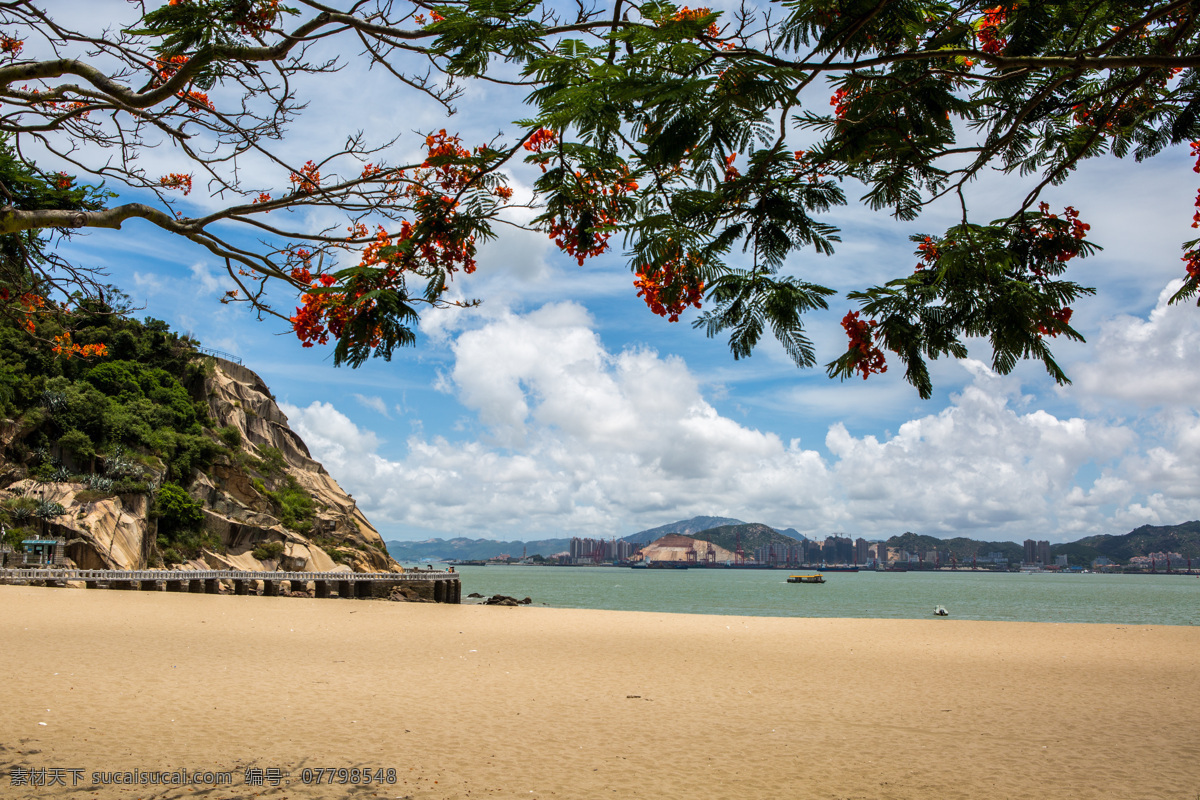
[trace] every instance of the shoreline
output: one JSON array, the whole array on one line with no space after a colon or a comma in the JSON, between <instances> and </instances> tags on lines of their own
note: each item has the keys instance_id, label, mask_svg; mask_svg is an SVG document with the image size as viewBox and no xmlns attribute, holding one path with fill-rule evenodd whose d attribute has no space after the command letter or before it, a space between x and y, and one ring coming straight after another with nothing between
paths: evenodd
<instances>
[{"instance_id":1,"label":"shoreline","mask_svg":"<svg viewBox=\"0 0 1200 800\"><path fill-rule=\"evenodd\" d=\"M1190 708L1200 675L1200 628L1181 626L769 617L118 592L0 586L3 670L11 679L0 716L0 786L12 797L368 797L455 798L478 797L858 797L897 800L1039 796L1192 799L1200 789L1200 721ZM91 772L232 772L233 786L92 785ZM326 768L396 769L396 784L304 786L301 772ZM83 782L71 787L12 787L11 768L83 769ZM288 771L291 784L246 786L247 769Z\"/></svg>"}]
</instances>

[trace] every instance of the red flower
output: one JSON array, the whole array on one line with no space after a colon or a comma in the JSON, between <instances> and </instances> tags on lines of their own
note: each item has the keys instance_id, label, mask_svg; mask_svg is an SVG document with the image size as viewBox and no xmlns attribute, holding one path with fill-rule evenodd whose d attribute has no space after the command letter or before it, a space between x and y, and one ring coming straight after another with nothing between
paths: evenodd
<instances>
[{"instance_id":1,"label":"red flower","mask_svg":"<svg viewBox=\"0 0 1200 800\"><path fill-rule=\"evenodd\" d=\"M873 320L865 321L858 318L859 312L851 311L842 319L842 325L850 340L849 350L854 356L853 370L860 372L865 381L871 373L885 373L887 369L885 358L881 350L873 344L872 330L878 323Z\"/></svg>"},{"instance_id":2,"label":"red flower","mask_svg":"<svg viewBox=\"0 0 1200 800\"><path fill-rule=\"evenodd\" d=\"M681 265L681 258L675 258L662 265L656 272L647 267L638 271L634 285L639 289L638 294L655 314L668 317L668 322L677 322L681 313L689 306L700 308L705 283L697 275L698 259L690 255L685 265Z\"/></svg>"},{"instance_id":3,"label":"red flower","mask_svg":"<svg viewBox=\"0 0 1200 800\"><path fill-rule=\"evenodd\" d=\"M172 173L160 178L160 184L163 188L170 189L182 189L185 196L189 194L192 189L192 177L190 174Z\"/></svg>"}]
</instances>

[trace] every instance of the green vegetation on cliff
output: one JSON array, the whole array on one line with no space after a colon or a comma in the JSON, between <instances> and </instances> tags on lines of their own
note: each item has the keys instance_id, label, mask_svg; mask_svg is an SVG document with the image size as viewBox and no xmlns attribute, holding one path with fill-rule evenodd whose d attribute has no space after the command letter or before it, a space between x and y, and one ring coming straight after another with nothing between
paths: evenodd
<instances>
[{"instance_id":1,"label":"green vegetation on cliff","mask_svg":"<svg viewBox=\"0 0 1200 800\"><path fill-rule=\"evenodd\" d=\"M182 562L186 556L194 555L203 547L219 550L221 542L203 531L204 516L202 504L192 499L183 488L174 483L166 482L158 490L155 496L154 512L158 519L158 533L156 542L161 551L162 560L168 564Z\"/></svg>"},{"instance_id":2,"label":"green vegetation on cliff","mask_svg":"<svg viewBox=\"0 0 1200 800\"><path fill-rule=\"evenodd\" d=\"M261 496L260 510L277 518L284 526L299 533L309 533L314 515L313 500L288 472L281 452L269 447L258 448L258 456L243 448L241 431L232 425L214 429L205 394L205 378L213 373L213 359L201 357L193 341L170 331L165 322L149 318L139 322L111 306L91 301L69 316L75 344L106 344L107 356L86 358L57 355L45 344L61 334L62 315L39 317L34 338L23 326L23 320L0 317L0 414L8 435L0 460L0 488L26 478L41 483L83 483L86 489L75 497L84 503L120 495L144 495L151 518L157 520L156 547L149 560L173 564L198 556L202 548L223 553L222 540L205 530L203 505L187 492L199 475L218 464L227 472L241 473ZM10 529L10 543L46 530L46 524L63 513L62 506L42 508L37 499L17 495L0 501L0 521Z\"/></svg>"},{"instance_id":3,"label":"green vegetation on cliff","mask_svg":"<svg viewBox=\"0 0 1200 800\"><path fill-rule=\"evenodd\" d=\"M148 318L143 323L122 316L108 306L95 302L84 305L74 318L73 340L78 344L106 343L109 356L89 359L57 356L7 317L0 319L0 413L15 424L15 434L4 453L7 482L24 476L50 482L80 475L95 489L106 492L146 492L152 475L157 473L186 486L195 470L207 467L226 447L204 431L209 421L206 403L195 396L203 380L203 363L195 358L194 343L169 331L165 322ZM56 322L45 318L37 327L37 336L44 340L61 334Z\"/></svg>"}]
</instances>

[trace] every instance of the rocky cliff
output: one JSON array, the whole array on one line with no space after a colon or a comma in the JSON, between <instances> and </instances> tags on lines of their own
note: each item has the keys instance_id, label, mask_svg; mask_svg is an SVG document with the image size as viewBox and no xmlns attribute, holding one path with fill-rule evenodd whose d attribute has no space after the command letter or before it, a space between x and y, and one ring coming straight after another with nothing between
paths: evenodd
<instances>
[{"instance_id":1,"label":"rocky cliff","mask_svg":"<svg viewBox=\"0 0 1200 800\"><path fill-rule=\"evenodd\" d=\"M203 506L202 545L184 557L182 567L314 571L402 571L387 553L381 537L343 489L310 454L304 442L291 430L263 380L249 369L229 361L208 358L202 386L211 419L204 435L221 440L221 455L193 475L186 492ZM61 503L65 512L37 522L38 532L66 538L68 559L83 568L137 569L161 565L164 557L151 493L105 494L76 481L37 481L27 478L11 482L6 488L10 497L30 497L41 503ZM147 484L161 485L166 471L155 458L143 458ZM0 442L6 447L20 432L17 422L8 422L0 432Z\"/></svg>"}]
</instances>

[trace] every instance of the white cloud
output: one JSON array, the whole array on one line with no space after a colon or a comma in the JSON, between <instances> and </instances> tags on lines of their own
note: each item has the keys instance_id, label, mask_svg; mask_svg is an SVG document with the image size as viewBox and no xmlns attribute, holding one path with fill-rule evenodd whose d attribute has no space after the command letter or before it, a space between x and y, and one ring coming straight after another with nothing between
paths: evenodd
<instances>
[{"instance_id":1,"label":"white cloud","mask_svg":"<svg viewBox=\"0 0 1200 800\"><path fill-rule=\"evenodd\" d=\"M134 272L133 277L134 286L137 291L151 296L160 293L164 287L164 283L162 279L152 273Z\"/></svg>"},{"instance_id":2,"label":"white cloud","mask_svg":"<svg viewBox=\"0 0 1200 800\"><path fill-rule=\"evenodd\" d=\"M209 266L202 262L197 262L190 265L189 270L191 273L194 281L205 294L223 294L225 290L222 283L213 273Z\"/></svg>"},{"instance_id":3,"label":"white cloud","mask_svg":"<svg viewBox=\"0 0 1200 800\"><path fill-rule=\"evenodd\" d=\"M800 508L815 509L828 490L827 471L818 454L720 416L702 397L697 383L681 360L642 350L609 354L591 329L588 314L578 305L562 302L523 316L507 313L480 328L461 334L454 344L455 363L446 384L487 429L482 440L457 444L442 438L410 437L404 459L392 462L377 456L375 442L327 404L287 409L296 428L323 462L329 447L328 468L358 496L371 496L373 520L449 531L610 533L615 525L634 525L642 516L682 513L790 513ZM341 441L320 431L354 429Z\"/></svg>"},{"instance_id":4,"label":"white cloud","mask_svg":"<svg viewBox=\"0 0 1200 800\"><path fill-rule=\"evenodd\" d=\"M452 341L454 362L442 381L482 426L482 434L459 441L417 433L409 437L399 458L382 456L378 439L326 402L286 410L316 456L355 494L380 528L416 528L476 536L609 535L701 513L734 516L822 536L834 530L877 536L913 531L1017 540L1033 534L1058 539L1118 530L1127 522L1177 522L1200 511L1188 492L1200 477L1200 419L1188 412L1157 419L1161 436L1151 436L1119 421L1054 416L1021 393L1016 377L998 377L980 362L962 362L972 381L944 409L903 422L893 436L852 435L841 422L829 426L824 453L722 416L705 398L684 361L639 348L613 353L604 347L585 308L564 301L527 314L497 313Z\"/></svg>"},{"instance_id":5,"label":"white cloud","mask_svg":"<svg viewBox=\"0 0 1200 800\"><path fill-rule=\"evenodd\" d=\"M1192 408L1200 394L1200 371L1197 367L1197 355L1200 351L1200 316L1193 301L1169 306L1168 301L1181 285L1181 281L1173 281L1160 292L1155 307L1146 319L1123 314L1101 325L1101 332L1090 351L1095 360L1075 366L1072 371L1076 387L1083 396L1118 398L1143 407L1172 405Z\"/></svg>"},{"instance_id":6,"label":"white cloud","mask_svg":"<svg viewBox=\"0 0 1200 800\"><path fill-rule=\"evenodd\" d=\"M357 393L353 393L353 397L363 406L373 410L385 417L390 417L389 411L386 403L380 396L367 396Z\"/></svg>"},{"instance_id":7,"label":"white cloud","mask_svg":"<svg viewBox=\"0 0 1200 800\"><path fill-rule=\"evenodd\" d=\"M1135 436L1129 429L1077 418L1061 420L1041 409L1022 414L1013 408L1015 386L972 365L977 378L940 413L905 422L894 437L882 442L870 436L852 438L839 423L831 428L826 444L837 459L835 474L846 494L848 518L862 524L874 519L885 526L900 524L918 532L997 531L1053 527L1058 504L1074 489L1079 470L1090 462L1108 463L1134 444Z\"/></svg>"}]
</instances>

